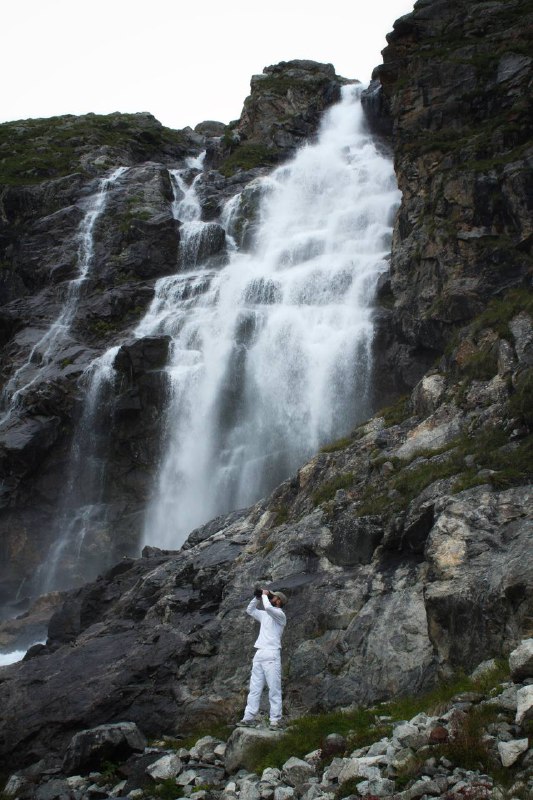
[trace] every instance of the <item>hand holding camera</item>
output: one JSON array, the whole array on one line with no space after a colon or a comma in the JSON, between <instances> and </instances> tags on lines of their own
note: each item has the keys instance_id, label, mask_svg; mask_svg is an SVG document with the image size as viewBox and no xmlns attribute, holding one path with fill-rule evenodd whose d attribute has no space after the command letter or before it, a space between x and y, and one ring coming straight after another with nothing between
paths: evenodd
<instances>
[{"instance_id":1,"label":"hand holding camera","mask_svg":"<svg viewBox=\"0 0 533 800\"><path fill-rule=\"evenodd\" d=\"M254 595L257 599L261 598L263 594L263 590L259 588L255 588L254 591ZM274 595L269 591L266 591L267 595L270 601L272 599Z\"/></svg>"}]
</instances>

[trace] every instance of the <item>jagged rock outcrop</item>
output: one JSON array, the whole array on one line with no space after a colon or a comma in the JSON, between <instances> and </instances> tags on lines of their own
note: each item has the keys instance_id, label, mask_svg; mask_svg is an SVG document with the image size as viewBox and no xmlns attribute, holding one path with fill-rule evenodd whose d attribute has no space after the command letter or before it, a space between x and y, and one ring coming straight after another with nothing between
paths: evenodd
<instances>
[{"instance_id":1,"label":"jagged rock outcrop","mask_svg":"<svg viewBox=\"0 0 533 800\"><path fill-rule=\"evenodd\" d=\"M378 131L387 133L392 127L396 172L403 199L395 227L389 280L382 287L382 299L386 307L378 350L389 369L378 371L376 389L381 398L391 391L391 383L385 384L379 373L396 375L396 387L412 387L448 342L454 329L478 315L491 297L498 296L511 287L530 285L532 261L532 204L531 181L532 157L530 130L533 61L530 50L531 4L526 0L462 3L458 0L418 0L412 13L400 18L387 38L388 43L365 101L368 116Z\"/></svg>"},{"instance_id":2,"label":"jagged rock outcrop","mask_svg":"<svg viewBox=\"0 0 533 800\"><path fill-rule=\"evenodd\" d=\"M221 169L224 174L231 175L238 169L248 169L254 166L272 165L292 155L297 147L313 138L324 111L340 99L341 86L349 82L336 74L333 65L304 60L293 60L265 67L262 74L254 75L251 80L251 93L245 100L240 119L231 124L221 140L212 142L207 152L208 163Z\"/></svg>"}]
</instances>

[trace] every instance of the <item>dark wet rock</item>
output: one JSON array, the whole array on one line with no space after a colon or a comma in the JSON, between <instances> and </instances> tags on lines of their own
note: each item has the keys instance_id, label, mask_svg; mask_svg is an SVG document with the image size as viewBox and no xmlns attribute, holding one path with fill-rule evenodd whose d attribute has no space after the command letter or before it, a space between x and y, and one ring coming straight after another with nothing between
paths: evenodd
<instances>
[{"instance_id":1,"label":"dark wet rock","mask_svg":"<svg viewBox=\"0 0 533 800\"><path fill-rule=\"evenodd\" d=\"M108 725L103 725L77 733L72 739L65 752L63 767L66 774L70 775L99 766L105 761L113 761L124 757L135 751L143 751L146 746L146 740L135 724L130 722L122 722Z\"/></svg>"}]
</instances>

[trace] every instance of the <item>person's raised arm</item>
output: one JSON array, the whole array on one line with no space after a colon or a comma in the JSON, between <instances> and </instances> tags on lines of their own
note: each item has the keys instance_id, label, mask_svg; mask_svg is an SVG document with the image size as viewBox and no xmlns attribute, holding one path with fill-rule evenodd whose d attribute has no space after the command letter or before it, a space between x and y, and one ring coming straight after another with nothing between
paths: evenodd
<instances>
[{"instance_id":1,"label":"person's raised arm","mask_svg":"<svg viewBox=\"0 0 533 800\"><path fill-rule=\"evenodd\" d=\"M271 604L268 595L267 591L264 590L262 596L262 600L265 612L279 623L284 625L286 622L286 617L284 612L279 608L277 608Z\"/></svg>"},{"instance_id":2,"label":"person's raised arm","mask_svg":"<svg viewBox=\"0 0 533 800\"><path fill-rule=\"evenodd\" d=\"M254 596L248 605L246 609L246 613L251 616L255 619L260 622L261 618L261 613L263 613L263 610L257 608L257 597Z\"/></svg>"}]
</instances>

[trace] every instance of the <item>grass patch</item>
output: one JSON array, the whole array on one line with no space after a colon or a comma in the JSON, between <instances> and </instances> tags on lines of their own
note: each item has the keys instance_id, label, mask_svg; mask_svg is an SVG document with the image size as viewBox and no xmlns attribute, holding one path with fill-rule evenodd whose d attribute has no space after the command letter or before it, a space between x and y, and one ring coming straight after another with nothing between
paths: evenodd
<instances>
[{"instance_id":1,"label":"grass patch","mask_svg":"<svg viewBox=\"0 0 533 800\"><path fill-rule=\"evenodd\" d=\"M291 722L284 736L276 742L259 742L250 752L247 768L259 774L267 767L281 768L290 754L301 758L309 752L322 748L325 738L333 732L347 737L347 752L372 743L391 734L393 721L407 720L421 712L440 713L457 694L467 691L476 691L486 694L509 677L508 661L502 660L497 662L495 667L476 680L462 674L457 675L453 680L440 684L428 692L415 696L404 697L367 709L359 709L349 712L333 712L302 717ZM391 722L384 724L379 717L390 718ZM498 713L499 709L490 708L490 714ZM347 795L339 794L339 798Z\"/></svg>"},{"instance_id":2,"label":"grass patch","mask_svg":"<svg viewBox=\"0 0 533 800\"><path fill-rule=\"evenodd\" d=\"M512 417L518 418L520 422L530 427L533 426L533 368L529 368L519 375L515 387L515 391L509 401L509 410Z\"/></svg>"},{"instance_id":3,"label":"grass patch","mask_svg":"<svg viewBox=\"0 0 533 800\"><path fill-rule=\"evenodd\" d=\"M163 800L173 800L177 798L183 797L183 788L177 784L175 778L168 778L157 783L155 787L150 791L154 796Z\"/></svg>"},{"instance_id":4,"label":"grass patch","mask_svg":"<svg viewBox=\"0 0 533 800\"><path fill-rule=\"evenodd\" d=\"M519 441L510 443L507 434L502 429L494 428L477 435L460 437L450 442L446 448L435 452L430 459L410 468L407 464L386 478L380 476L379 484L368 485L360 496L360 503L356 512L357 516L382 515L405 509L423 490L438 480L456 477L450 492L457 493L473 486L489 483L496 489L500 490L530 482L533 478L533 433ZM466 467L464 458L473 454L475 467ZM493 474L479 475L481 469L493 470ZM425 456L417 453L414 460ZM444 459L438 457L447 455Z\"/></svg>"},{"instance_id":5,"label":"grass patch","mask_svg":"<svg viewBox=\"0 0 533 800\"><path fill-rule=\"evenodd\" d=\"M488 304L486 309L473 321L472 330L474 334L481 332L484 328L491 328L502 338L511 339L512 335L509 326L509 322L522 311L528 312L533 318L533 293L526 289L517 288L509 291L501 297L492 299Z\"/></svg>"},{"instance_id":6,"label":"grass patch","mask_svg":"<svg viewBox=\"0 0 533 800\"><path fill-rule=\"evenodd\" d=\"M351 487L354 481L354 472L348 472L346 473L341 473L334 478L324 483L312 496L313 504L315 507L323 503L333 499L337 491Z\"/></svg>"},{"instance_id":7,"label":"grass patch","mask_svg":"<svg viewBox=\"0 0 533 800\"><path fill-rule=\"evenodd\" d=\"M287 504L281 504L275 508L274 513L274 525L277 526L281 525L287 522L289 518L289 508Z\"/></svg>"},{"instance_id":8,"label":"grass patch","mask_svg":"<svg viewBox=\"0 0 533 800\"><path fill-rule=\"evenodd\" d=\"M471 380L489 380L496 375L498 368L498 358L496 348L491 345L488 349L484 348L481 349L471 356L462 364L460 369L461 373Z\"/></svg>"},{"instance_id":9,"label":"grass patch","mask_svg":"<svg viewBox=\"0 0 533 800\"><path fill-rule=\"evenodd\" d=\"M243 142L237 146L235 150L227 157L219 168L219 171L226 177L230 177L238 170L242 170L246 171L257 167L266 166L271 166L279 161L279 154L274 150L268 148L261 144L256 144L247 142Z\"/></svg>"},{"instance_id":10,"label":"grass patch","mask_svg":"<svg viewBox=\"0 0 533 800\"><path fill-rule=\"evenodd\" d=\"M263 769L270 767L282 768L289 755L303 758L308 752L322 747L325 737L331 733L337 733L347 737L351 749L362 744L352 744L356 741L369 744L382 735L382 729L377 730L374 720L374 715L369 711L360 709L350 713L334 712L318 715L309 715L293 721L283 737L276 742L258 742L250 751L247 768L260 775Z\"/></svg>"},{"instance_id":11,"label":"grass patch","mask_svg":"<svg viewBox=\"0 0 533 800\"><path fill-rule=\"evenodd\" d=\"M351 435L339 439L335 441L325 445L320 448L320 453L330 453L339 451L343 450L353 443L354 439Z\"/></svg>"},{"instance_id":12,"label":"grass patch","mask_svg":"<svg viewBox=\"0 0 533 800\"><path fill-rule=\"evenodd\" d=\"M102 146L131 150L134 155L148 159L166 148L173 148L177 155L186 150L186 141L182 133L165 128L154 118L133 114L114 114L106 115L89 114L81 116L66 115L42 119L30 119L0 124L0 183L11 185L25 185L84 171L80 165L80 157Z\"/></svg>"},{"instance_id":13,"label":"grass patch","mask_svg":"<svg viewBox=\"0 0 533 800\"><path fill-rule=\"evenodd\" d=\"M410 416L409 402L410 396L408 395L403 395L393 404L380 410L375 416L384 418L385 426L386 428L399 424L405 420Z\"/></svg>"}]
</instances>

